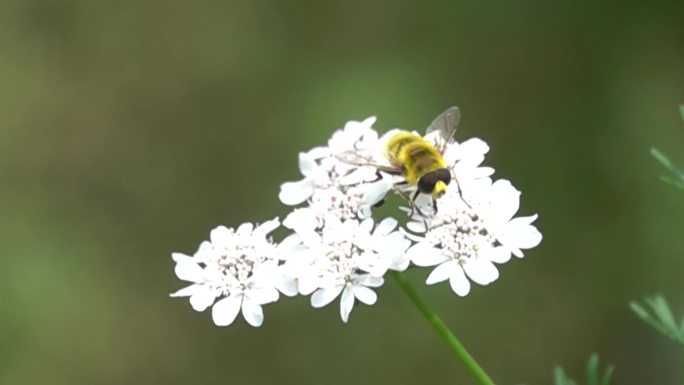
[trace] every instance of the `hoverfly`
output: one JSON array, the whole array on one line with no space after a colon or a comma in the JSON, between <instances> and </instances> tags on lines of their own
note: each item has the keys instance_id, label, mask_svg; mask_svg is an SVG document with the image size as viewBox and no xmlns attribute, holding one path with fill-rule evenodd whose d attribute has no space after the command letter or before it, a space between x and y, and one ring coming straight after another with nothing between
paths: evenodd
<instances>
[{"instance_id":1,"label":"hoverfly","mask_svg":"<svg viewBox=\"0 0 684 385\"><path fill-rule=\"evenodd\" d=\"M388 139L384 148L384 155L390 165L384 165L373 163L362 154L352 151L339 154L338 158L344 162L357 165L369 165L375 167L380 171L394 175L402 175L405 179L394 186L400 186L404 185L417 187L411 197L399 190L400 194L409 201L413 212L415 208L415 201L420 194L427 194L431 196L434 210L437 211L437 200L445 194L448 186L452 180L459 184L443 157L446 147L455 135L461 116L459 108L454 106L447 109L433 120L426 130L426 136L433 133L437 132L436 145L420 136L408 131L401 130ZM459 186L460 199L463 199Z\"/></svg>"}]
</instances>

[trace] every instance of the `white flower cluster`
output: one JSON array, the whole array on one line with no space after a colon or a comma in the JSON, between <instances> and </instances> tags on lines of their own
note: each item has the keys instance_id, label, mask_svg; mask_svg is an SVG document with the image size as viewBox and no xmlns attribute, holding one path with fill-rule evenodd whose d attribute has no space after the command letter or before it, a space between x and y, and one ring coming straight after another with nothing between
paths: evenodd
<instances>
[{"instance_id":1,"label":"white flower cluster","mask_svg":"<svg viewBox=\"0 0 684 385\"><path fill-rule=\"evenodd\" d=\"M378 298L375 289L381 286L388 270L403 271L411 266L434 267L425 283L432 284L448 280L454 293L462 297L469 293L472 282L485 286L499 278L496 265L509 261L512 254L521 259L523 250L538 246L543 236L532 224L538 216L514 217L519 207L520 192L506 180L491 180L494 169L481 166L489 147L480 139L448 143L442 155L456 182L450 184L446 194L436 201L436 212L431 196L421 193L411 207L401 209L411 213L405 228L400 227L397 220L390 217L377 221L372 216L374 207L393 191L405 198L415 191L415 186L407 185L403 176L387 172L383 165L389 166L383 155L386 141L397 132L392 130L381 138L372 127L376 119L372 117L361 122L351 121L342 129L335 132L325 147L318 147L299 155L299 166L303 179L282 184L279 198L285 205L296 206L281 223L291 233L277 244L268 235L281 225L277 218L256 226L248 222L234 230L221 226L211 232L209 241L205 241L193 256L174 253L176 276L192 284L174 293L172 297L189 297L192 308L202 312L211 306L214 323L219 326L229 326L240 312L251 326L260 326L263 321L262 305L277 301L280 295L310 295L311 305L316 308L324 307L340 296L340 317L347 322L356 300L372 306ZM347 154L363 154L364 162L347 160ZM438 139L435 134L424 137L435 145Z\"/></svg>"}]
</instances>

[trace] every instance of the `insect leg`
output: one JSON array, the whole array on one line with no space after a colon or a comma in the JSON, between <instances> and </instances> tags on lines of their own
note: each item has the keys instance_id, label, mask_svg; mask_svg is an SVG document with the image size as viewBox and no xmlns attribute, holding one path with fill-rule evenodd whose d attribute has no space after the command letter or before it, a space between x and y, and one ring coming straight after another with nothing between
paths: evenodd
<instances>
[{"instance_id":1,"label":"insect leg","mask_svg":"<svg viewBox=\"0 0 684 385\"><path fill-rule=\"evenodd\" d=\"M470 210L472 207L466 200L463 196L463 191L459 182L455 175L452 175L453 180L455 181L458 189L458 193L460 198ZM435 209L436 207L436 202L435 204Z\"/></svg>"}]
</instances>

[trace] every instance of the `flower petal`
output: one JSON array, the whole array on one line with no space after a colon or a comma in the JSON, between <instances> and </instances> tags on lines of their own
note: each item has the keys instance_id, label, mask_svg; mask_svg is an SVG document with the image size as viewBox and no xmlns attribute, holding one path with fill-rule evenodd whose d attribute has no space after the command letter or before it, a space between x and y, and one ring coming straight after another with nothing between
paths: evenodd
<instances>
[{"instance_id":1,"label":"flower petal","mask_svg":"<svg viewBox=\"0 0 684 385\"><path fill-rule=\"evenodd\" d=\"M221 247L229 244L231 240L232 232L225 226L219 226L215 228L210 232L210 238L211 242L214 246Z\"/></svg>"},{"instance_id":2,"label":"flower petal","mask_svg":"<svg viewBox=\"0 0 684 385\"><path fill-rule=\"evenodd\" d=\"M358 286L359 285L370 287L379 287L383 285L384 281L384 279L380 277L373 276L369 274L362 274L357 277L355 282Z\"/></svg>"},{"instance_id":3,"label":"flower petal","mask_svg":"<svg viewBox=\"0 0 684 385\"><path fill-rule=\"evenodd\" d=\"M508 248L500 246L492 247L486 254L487 258L491 261L495 263L500 264L505 263L509 261L511 257L511 252Z\"/></svg>"},{"instance_id":4,"label":"flower petal","mask_svg":"<svg viewBox=\"0 0 684 385\"><path fill-rule=\"evenodd\" d=\"M296 205L301 203L308 199L314 193L314 186L312 180L304 179L296 182L287 182L282 184L279 193L279 198L281 202L287 205Z\"/></svg>"},{"instance_id":5,"label":"flower petal","mask_svg":"<svg viewBox=\"0 0 684 385\"><path fill-rule=\"evenodd\" d=\"M393 231L397 227L398 221L392 217L388 217L383 219L380 223L378 223L373 234L376 236L381 235L386 235Z\"/></svg>"},{"instance_id":6,"label":"flower petal","mask_svg":"<svg viewBox=\"0 0 684 385\"><path fill-rule=\"evenodd\" d=\"M460 267L456 261L450 260L439 265L431 272L426 281L426 284L430 285L447 280L454 274L455 270L461 270Z\"/></svg>"},{"instance_id":7,"label":"flower petal","mask_svg":"<svg viewBox=\"0 0 684 385\"><path fill-rule=\"evenodd\" d=\"M263 315L263 311L261 305L245 298L242 303L242 312L243 316L248 323L249 324L254 327L258 327L262 325L264 316Z\"/></svg>"},{"instance_id":8,"label":"flower petal","mask_svg":"<svg viewBox=\"0 0 684 385\"><path fill-rule=\"evenodd\" d=\"M457 270L456 269L450 277L449 282L453 292L462 297L466 296L469 292L471 286L469 281L466 277L463 269L459 266Z\"/></svg>"},{"instance_id":9,"label":"flower petal","mask_svg":"<svg viewBox=\"0 0 684 385\"><path fill-rule=\"evenodd\" d=\"M346 323L353 308L354 302L354 297L353 290L351 286L346 286L342 292L340 303L340 315L342 320Z\"/></svg>"},{"instance_id":10,"label":"flower petal","mask_svg":"<svg viewBox=\"0 0 684 385\"><path fill-rule=\"evenodd\" d=\"M356 298L363 303L367 305L372 305L376 303L377 299L377 294L372 290L367 287L361 286L353 286L353 293Z\"/></svg>"},{"instance_id":11,"label":"flower petal","mask_svg":"<svg viewBox=\"0 0 684 385\"><path fill-rule=\"evenodd\" d=\"M449 258L443 251L432 246L427 243L418 243L406 250L406 253L409 258L415 265L424 267L437 265L445 261Z\"/></svg>"},{"instance_id":12,"label":"flower petal","mask_svg":"<svg viewBox=\"0 0 684 385\"><path fill-rule=\"evenodd\" d=\"M501 243L508 247L518 249L527 249L535 247L542 241L542 235L538 230L538 229L530 224L537 218L537 214L532 216L515 218L512 220L504 227L502 235L497 237Z\"/></svg>"},{"instance_id":13,"label":"flower petal","mask_svg":"<svg viewBox=\"0 0 684 385\"><path fill-rule=\"evenodd\" d=\"M174 268L175 273L179 279L186 281L193 282L201 282L203 277L204 271L194 260L192 257L183 256L187 258L180 258L177 254L174 258L177 262Z\"/></svg>"},{"instance_id":14,"label":"flower petal","mask_svg":"<svg viewBox=\"0 0 684 385\"><path fill-rule=\"evenodd\" d=\"M495 223L501 225L509 221L519 209L520 193L508 180L502 179L494 182L491 187L492 201L490 211L492 216L491 220Z\"/></svg>"},{"instance_id":15,"label":"flower petal","mask_svg":"<svg viewBox=\"0 0 684 385\"><path fill-rule=\"evenodd\" d=\"M254 228L253 224L249 222L241 224L237 229L236 232L237 235L242 236L247 236L251 234Z\"/></svg>"},{"instance_id":16,"label":"flower petal","mask_svg":"<svg viewBox=\"0 0 684 385\"><path fill-rule=\"evenodd\" d=\"M189 297L193 295L197 290L197 288L201 287L203 285L192 284L192 285L182 288L170 294L169 296L173 298L180 297Z\"/></svg>"},{"instance_id":17,"label":"flower petal","mask_svg":"<svg viewBox=\"0 0 684 385\"><path fill-rule=\"evenodd\" d=\"M476 258L478 259L468 261L462 265L468 277L477 283L484 286L496 280L499 275L498 270L492 262L483 258Z\"/></svg>"},{"instance_id":18,"label":"flower petal","mask_svg":"<svg viewBox=\"0 0 684 385\"><path fill-rule=\"evenodd\" d=\"M325 306L332 302L340 293L345 286L340 285L334 287L326 288L322 288L315 291L311 297L311 303L312 307L316 308L320 308Z\"/></svg>"},{"instance_id":19,"label":"flower petal","mask_svg":"<svg viewBox=\"0 0 684 385\"><path fill-rule=\"evenodd\" d=\"M250 290L246 296L251 302L261 305L277 301L279 297L279 292L273 287L262 287L262 288Z\"/></svg>"},{"instance_id":20,"label":"flower petal","mask_svg":"<svg viewBox=\"0 0 684 385\"><path fill-rule=\"evenodd\" d=\"M205 310L214 303L217 295L216 291L204 285L199 285L195 291L190 298L190 303L192 307L195 311L201 312Z\"/></svg>"},{"instance_id":21,"label":"flower petal","mask_svg":"<svg viewBox=\"0 0 684 385\"><path fill-rule=\"evenodd\" d=\"M255 232L261 234L265 236L267 235L276 229L280 226L280 222L278 218L277 217L273 219L265 222L259 225L254 231Z\"/></svg>"},{"instance_id":22,"label":"flower petal","mask_svg":"<svg viewBox=\"0 0 684 385\"><path fill-rule=\"evenodd\" d=\"M364 193L362 200L364 203L371 206L376 204L382 200L392 188L392 182L387 180L384 178L379 181L368 184Z\"/></svg>"},{"instance_id":23,"label":"flower petal","mask_svg":"<svg viewBox=\"0 0 684 385\"><path fill-rule=\"evenodd\" d=\"M242 295L236 295L234 296L230 296L222 299L215 304L212 309L212 318L216 326L228 326L232 324L240 310L243 297Z\"/></svg>"}]
</instances>

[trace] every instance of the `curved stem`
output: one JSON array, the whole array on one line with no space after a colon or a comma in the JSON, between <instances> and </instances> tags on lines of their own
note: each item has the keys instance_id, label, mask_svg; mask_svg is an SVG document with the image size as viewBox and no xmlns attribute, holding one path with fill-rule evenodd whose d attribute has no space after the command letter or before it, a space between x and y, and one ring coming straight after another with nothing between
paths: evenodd
<instances>
[{"instance_id":1,"label":"curved stem","mask_svg":"<svg viewBox=\"0 0 684 385\"><path fill-rule=\"evenodd\" d=\"M395 280L441 337L447 344L461 363L462 363L473 377L482 385L496 385L489 376L468 352L461 342L455 336L443 322L428 306L418 295L403 273L391 271L390 273Z\"/></svg>"}]
</instances>

